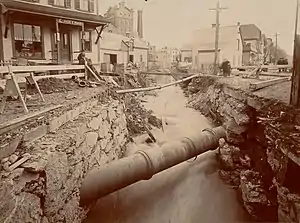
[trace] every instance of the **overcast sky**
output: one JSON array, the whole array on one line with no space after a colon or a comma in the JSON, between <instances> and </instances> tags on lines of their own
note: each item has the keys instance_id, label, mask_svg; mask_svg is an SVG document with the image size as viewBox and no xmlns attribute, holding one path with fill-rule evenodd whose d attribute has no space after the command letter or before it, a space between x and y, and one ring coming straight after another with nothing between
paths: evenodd
<instances>
[{"instance_id":1,"label":"overcast sky","mask_svg":"<svg viewBox=\"0 0 300 223\"><path fill-rule=\"evenodd\" d=\"M215 12L208 9L216 6L216 0L127 0L126 2L128 6L136 9L143 9L144 33L145 39L158 47L169 46L174 46L179 47L188 41L191 33L194 29L207 27L215 22ZM240 21L243 24L255 23L268 37L274 38L276 32L280 33L278 40L279 46L285 50L288 54L292 55L296 5L296 0L220 0L222 7L227 7L229 8L221 13L220 22L221 25L233 25ZM117 4L121 0L99 0L101 7L100 13L104 14L108 7Z\"/></svg>"}]
</instances>

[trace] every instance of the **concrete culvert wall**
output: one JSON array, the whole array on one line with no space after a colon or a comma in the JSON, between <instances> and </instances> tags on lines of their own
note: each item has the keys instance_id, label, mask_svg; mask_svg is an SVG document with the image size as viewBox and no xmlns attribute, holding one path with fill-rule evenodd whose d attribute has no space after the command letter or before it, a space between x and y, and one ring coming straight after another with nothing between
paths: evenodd
<instances>
[{"instance_id":1,"label":"concrete culvert wall","mask_svg":"<svg viewBox=\"0 0 300 223\"><path fill-rule=\"evenodd\" d=\"M126 143L128 132L126 126L126 120L123 103L117 100L108 99L106 94L101 93L75 105L61 108L46 119L48 123L32 127L29 122L18 128L18 142L6 134L1 136L6 138L5 144L1 147L2 163L0 190L1 199L0 204L0 222L13 223L22 222L68 222L72 223L81 222L88 210L84 210L79 207L79 187L87 172L93 168L107 163L123 156L123 147ZM30 158L22 162L23 157ZM19 130L25 127L26 131Z\"/></svg>"},{"instance_id":2,"label":"concrete culvert wall","mask_svg":"<svg viewBox=\"0 0 300 223\"><path fill-rule=\"evenodd\" d=\"M299 133L300 125L300 115L299 110L280 102L255 96L249 92L231 87L230 84L223 83L222 78L201 77L193 80L187 85L182 86L189 97L189 105L199 111L219 124L223 124L228 129L228 144L221 149L219 159L222 165L220 172L221 178L230 185L237 189L239 193L241 201L247 211L255 221L264 222L300 222L300 196L299 181L295 174L299 174L300 168L300 156L298 152L300 148L300 137Z\"/></svg>"}]
</instances>

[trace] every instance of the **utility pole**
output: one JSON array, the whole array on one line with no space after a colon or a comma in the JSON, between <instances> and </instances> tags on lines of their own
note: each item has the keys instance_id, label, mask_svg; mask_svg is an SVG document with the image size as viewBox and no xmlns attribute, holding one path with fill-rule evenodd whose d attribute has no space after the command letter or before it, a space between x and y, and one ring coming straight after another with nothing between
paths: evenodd
<instances>
[{"instance_id":1,"label":"utility pole","mask_svg":"<svg viewBox=\"0 0 300 223\"><path fill-rule=\"evenodd\" d=\"M275 66L277 64L278 58L278 37L280 34L276 32L275 35L275 42L276 40L275 45L276 43L275 50Z\"/></svg>"},{"instance_id":2,"label":"utility pole","mask_svg":"<svg viewBox=\"0 0 300 223\"><path fill-rule=\"evenodd\" d=\"M221 1L217 0L217 4L216 8L212 8L209 10L214 11L216 11L216 24L215 41L215 49L214 66L214 74L217 75L218 69L219 60L218 62L219 43L219 28L220 24L219 23L220 13L222 10L226 10L228 8L220 7L220 2Z\"/></svg>"},{"instance_id":3,"label":"utility pole","mask_svg":"<svg viewBox=\"0 0 300 223\"><path fill-rule=\"evenodd\" d=\"M297 0L296 13L295 29L294 38L294 43L293 62L293 66L292 81L290 97L290 104L295 106L299 106L300 104L300 99L299 101L300 95L300 69L299 71L300 65L300 46L299 35L297 34L298 26L299 6L299 0Z\"/></svg>"},{"instance_id":4,"label":"utility pole","mask_svg":"<svg viewBox=\"0 0 300 223\"><path fill-rule=\"evenodd\" d=\"M101 51L100 40L99 38L97 45L97 58L100 69L101 71L101 60L100 62L101 58ZM101 0L96 0L96 12L98 17L100 15L99 10L99 1Z\"/></svg>"}]
</instances>

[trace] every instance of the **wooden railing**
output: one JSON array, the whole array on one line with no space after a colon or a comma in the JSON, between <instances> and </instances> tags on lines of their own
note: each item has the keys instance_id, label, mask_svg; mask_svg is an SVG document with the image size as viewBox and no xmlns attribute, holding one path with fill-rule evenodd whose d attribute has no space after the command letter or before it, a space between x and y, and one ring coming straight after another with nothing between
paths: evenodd
<instances>
[{"instance_id":1,"label":"wooden railing","mask_svg":"<svg viewBox=\"0 0 300 223\"><path fill-rule=\"evenodd\" d=\"M290 65L261 65L261 68L275 69L284 68L291 68L294 66ZM250 66L232 66L232 69L254 69L258 67L254 65L254 66L252 65Z\"/></svg>"}]
</instances>

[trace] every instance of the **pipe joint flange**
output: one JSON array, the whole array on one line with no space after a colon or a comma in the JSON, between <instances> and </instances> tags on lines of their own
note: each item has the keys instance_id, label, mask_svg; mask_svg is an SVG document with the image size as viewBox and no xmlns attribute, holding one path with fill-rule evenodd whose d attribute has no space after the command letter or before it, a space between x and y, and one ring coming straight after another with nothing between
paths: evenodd
<instances>
[{"instance_id":1,"label":"pipe joint flange","mask_svg":"<svg viewBox=\"0 0 300 223\"><path fill-rule=\"evenodd\" d=\"M148 154L144 151L142 150L140 150L135 153L138 154L142 155L145 159L146 160L149 172L150 173L146 175L144 180L148 180L151 179L154 174L153 173L153 166L154 166L151 159Z\"/></svg>"},{"instance_id":2,"label":"pipe joint flange","mask_svg":"<svg viewBox=\"0 0 300 223\"><path fill-rule=\"evenodd\" d=\"M213 129L209 128L206 128L201 131L203 132L207 132L211 134L214 138L217 144L219 143L219 139L217 138L217 134Z\"/></svg>"}]
</instances>

